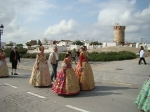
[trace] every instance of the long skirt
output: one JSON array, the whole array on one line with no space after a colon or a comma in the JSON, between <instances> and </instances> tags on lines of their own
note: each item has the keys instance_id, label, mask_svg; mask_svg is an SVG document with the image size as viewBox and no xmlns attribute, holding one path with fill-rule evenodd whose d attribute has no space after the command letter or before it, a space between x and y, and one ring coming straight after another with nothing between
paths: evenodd
<instances>
[{"instance_id":1,"label":"long skirt","mask_svg":"<svg viewBox=\"0 0 150 112\"><path fill-rule=\"evenodd\" d=\"M140 92L136 99L136 101L134 102L140 110L143 110L145 112L150 112L150 79L146 81L144 82L146 83L144 83Z\"/></svg>"},{"instance_id":2,"label":"long skirt","mask_svg":"<svg viewBox=\"0 0 150 112\"><path fill-rule=\"evenodd\" d=\"M66 68L65 73L66 74L63 74L63 70L60 70L57 75L57 77L52 87L52 91L58 94L67 95L71 95L79 93L80 89L79 82L73 69L71 68Z\"/></svg>"},{"instance_id":3,"label":"long skirt","mask_svg":"<svg viewBox=\"0 0 150 112\"><path fill-rule=\"evenodd\" d=\"M0 78L3 77L8 77L9 75L8 67L6 62L2 62L1 60L0 65Z\"/></svg>"},{"instance_id":4,"label":"long skirt","mask_svg":"<svg viewBox=\"0 0 150 112\"><path fill-rule=\"evenodd\" d=\"M37 68L36 64L37 65L35 62L35 66L34 64L32 72L29 83L32 85L39 87L42 86L50 86L51 84L51 80L50 75L49 68L47 64L43 62L39 62L39 68L37 71L36 66Z\"/></svg>"},{"instance_id":5,"label":"long skirt","mask_svg":"<svg viewBox=\"0 0 150 112\"><path fill-rule=\"evenodd\" d=\"M75 72L79 80L80 85L80 89L83 90L90 90L94 89L95 85L93 73L92 69L89 63L85 62L83 62L82 65L83 69L81 73L79 70L80 68L78 65L75 69Z\"/></svg>"}]
</instances>

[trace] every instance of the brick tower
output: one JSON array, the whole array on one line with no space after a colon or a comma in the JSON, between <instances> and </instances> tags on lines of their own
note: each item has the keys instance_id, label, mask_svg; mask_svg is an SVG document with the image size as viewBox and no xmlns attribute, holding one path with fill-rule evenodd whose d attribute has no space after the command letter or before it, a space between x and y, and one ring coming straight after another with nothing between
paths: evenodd
<instances>
[{"instance_id":1,"label":"brick tower","mask_svg":"<svg viewBox=\"0 0 150 112\"><path fill-rule=\"evenodd\" d=\"M117 24L114 26L114 42L115 42L119 45L124 45L125 43L125 26L121 26Z\"/></svg>"}]
</instances>

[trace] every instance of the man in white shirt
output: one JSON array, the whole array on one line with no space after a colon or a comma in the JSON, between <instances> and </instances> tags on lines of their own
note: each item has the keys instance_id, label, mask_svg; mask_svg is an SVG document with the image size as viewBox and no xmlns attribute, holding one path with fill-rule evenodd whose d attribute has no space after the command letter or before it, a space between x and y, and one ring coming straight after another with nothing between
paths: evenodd
<instances>
[{"instance_id":1,"label":"man in white shirt","mask_svg":"<svg viewBox=\"0 0 150 112\"><path fill-rule=\"evenodd\" d=\"M141 60L143 60L145 65L147 64L145 60L145 54L143 46L141 46L140 53L139 66L141 62Z\"/></svg>"},{"instance_id":2,"label":"man in white shirt","mask_svg":"<svg viewBox=\"0 0 150 112\"><path fill-rule=\"evenodd\" d=\"M52 66L52 70L51 79L53 82L56 78L57 74L57 70L59 58L57 51L58 51L57 47L56 46L52 49L54 50L51 54L50 52L49 59L49 60Z\"/></svg>"}]
</instances>

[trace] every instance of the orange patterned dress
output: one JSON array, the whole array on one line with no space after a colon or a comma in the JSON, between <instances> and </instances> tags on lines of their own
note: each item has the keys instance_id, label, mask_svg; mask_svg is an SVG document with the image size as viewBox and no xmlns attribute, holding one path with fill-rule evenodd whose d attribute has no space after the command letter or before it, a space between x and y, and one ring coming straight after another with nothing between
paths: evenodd
<instances>
[{"instance_id":1,"label":"orange patterned dress","mask_svg":"<svg viewBox=\"0 0 150 112\"><path fill-rule=\"evenodd\" d=\"M35 64L34 64L32 72L29 83L32 85L40 87L41 86L50 86L51 85L51 81L49 67L47 62L46 59L45 54L44 56L40 54L37 54L37 56ZM39 67L39 69L37 69L37 68L37 63Z\"/></svg>"},{"instance_id":2,"label":"orange patterned dress","mask_svg":"<svg viewBox=\"0 0 150 112\"><path fill-rule=\"evenodd\" d=\"M71 65L70 61L66 58L65 58L63 62L63 68L58 72L57 77L52 87L52 91L58 94L67 95L71 95L79 93L80 89L78 78L77 78L75 73Z\"/></svg>"},{"instance_id":3,"label":"orange patterned dress","mask_svg":"<svg viewBox=\"0 0 150 112\"><path fill-rule=\"evenodd\" d=\"M88 58L86 53L82 52L81 51L78 63L76 69L75 67L75 72L79 80L80 84L81 91L82 90L92 90L95 86L94 78L92 69L88 61ZM80 70L82 67L82 71Z\"/></svg>"}]
</instances>

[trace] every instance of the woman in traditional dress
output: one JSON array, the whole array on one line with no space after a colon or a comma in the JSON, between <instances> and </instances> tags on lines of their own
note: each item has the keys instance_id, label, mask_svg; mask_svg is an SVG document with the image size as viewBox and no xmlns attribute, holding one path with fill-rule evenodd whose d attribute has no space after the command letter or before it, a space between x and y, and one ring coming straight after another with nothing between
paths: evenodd
<instances>
[{"instance_id":1,"label":"woman in traditional dress","mask_svg":"<svg viewBox=\"0 0 150 112\"><path fill-rule=\"evenodd\" d=\"M2 49L0 49L0 78L4 77L8 77L9 75L8 67L5 59L6 57L6 56Z\"/></svg>"},{"instance_id":2,"label":"woman in traditional dress","mask_svg":"<svg viewBox=\"0 0 150 112\"><path fill-rule=\"evenodd\" d=\"M88 61L87 48L88 47L84 46L82 48L81 46L82 52L80 54L78 63L76 69L75 67L75 72L79 80L81 90L92 90L95 86L94 78L92 69Z\"/></svg>"},{"instance_id":3,"label":"woman in traditional dress","mask_svg":"<svg viewBox=\"0 0 150 112\"><path fill-rule=\"evenodd\" d=\"M40 51L39 55L38 53L37 55L35 64L34 64L32 72L29 83L32 85L39 87L46 86L50 86L51 84L51 80L50 76L49 67L47 62L46 57L44 54L44 47L42 46L41 45L39 49Z\"/></svg>"},{"instance_id":4,"label":"woman in traditional dress","mask_svg":"<svg viewBox=\"0 0 150 112\"><path fill-rule=\"evenodd\" d=\"M150 112L150 74L148 78L146 81L145 81L139 94L136 99L135 103L140 110L144 112Z\"/></svg>"},{"instance_id":5,"label":"woman in traditional dress","mask_svg":"<svg viewBox=\"0 0 150 112\"><path fill-rule=\"evenodd\" d=\"M57 77L52 87L52 91L58 94L65 95L71 95L79 93L80 89L79 82L73 69L71 63L71 54L67 52L64 60L62 64L62 69L58 72Z\"/></svg>"}]
</instances>

